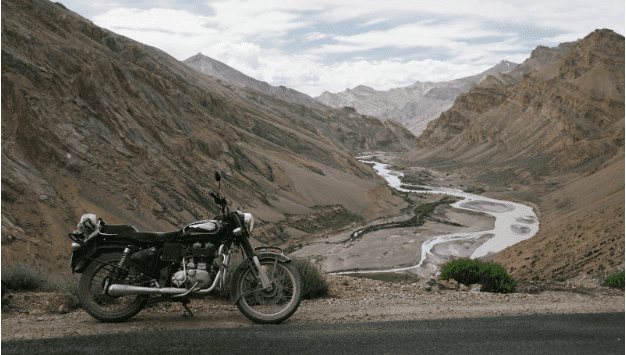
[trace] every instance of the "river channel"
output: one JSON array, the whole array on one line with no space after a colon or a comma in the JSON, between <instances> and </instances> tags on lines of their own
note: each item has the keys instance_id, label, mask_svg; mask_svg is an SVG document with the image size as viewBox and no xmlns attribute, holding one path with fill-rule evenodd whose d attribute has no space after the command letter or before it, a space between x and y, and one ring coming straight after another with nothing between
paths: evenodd
<instances>
[{"instance_id":1,"label":"river channel","mask_svg":"<svg viewBox=\"0 0 626 355\"><path fill-rule=\"evenodd\" d=\"M455 245L470 242L480 244L471 253L470 258L483 258L492 256L510 246L532 237L538 232L539 228L538 218L530 206L508 201L497 200L451 188L406 184L401 183L402 172L391 170L388 164L368 160L374 156L365 156L357 158L363 163L372 164L377 173L387 181L389 186L399 191L411 193L418 193L439 194L459 197L463 199L451 205L455 208L486 213L495 217L494 229L488 230L446 234L433 237L423 242L421 248L421 255L417 264L410 266L373 270L358 271L359 273L370 272L394 272L407 271L423 276L438 274L439 270L438 264L449 256L460 256ZM412 189L401 188L403 186L418 187L426 189L417 191Z\"/></svg>"},{"instance_id":2,"label":"river channel","mask_svg":"<svg viewBox=\"0 0 626 355\"><path fill-rule=\"evenodd\" d=\"M385 273L392 272L413 274L423 279L440 274L440 264L454 257L482 258L488 260L500 251L535 235L539 228L538 218L531 207L518 203L494 199L452 188L405 184L401 183L402 172L392 170L388 164L372 161L374 156L365 156L357 158L364 163L372 165L379 175L387 180L389 187L408 193L448 195L463 198L444 209L445 217L450 221L459 222L457 227L430 221L419 227L384 229L361 234L361 229L348 231L306 244L292 255L299 257L305 257L317 263L324 272L341 274L358 273ZM424 188L418 191L402 187Z\"/></svg>"}]
</instances>

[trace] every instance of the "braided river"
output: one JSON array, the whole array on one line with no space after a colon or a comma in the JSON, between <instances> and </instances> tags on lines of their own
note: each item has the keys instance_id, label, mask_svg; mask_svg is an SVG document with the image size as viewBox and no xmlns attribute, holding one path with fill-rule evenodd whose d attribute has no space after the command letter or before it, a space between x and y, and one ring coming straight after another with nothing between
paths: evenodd
<instances>
[{"instance_id":1,"label":"braided river","mask_svg":"<svg viewBox=\"0 0 626 355\"><path fill-rule=\"evenodd\" d=\"M475 248L469 258L483 258L492 256L506 248L529 238L536 234L539 228L538 218L531 207L518 203L493 199L451 188L406 184L401 183L402 172L391 170L388 164L368 160L373 156L365 156L357 158L366 164L373 164L373 168L388 182L389 186L399 191L411 193L448 195L463 198L450 206L460 209L481 212L495 217L495 224L493 229L487 230L453 233L433 236L423 241L421 248L421 253L418 264L409 266L386 268L374 270L353 270L339 273L409 272L425 278L440 273L438 265L443 261L452 257L464 256L459 253L459 245L471 243ZM404 186L420 187L426 189L417 191L401 187Z\"/></svg>"}]
</instances>

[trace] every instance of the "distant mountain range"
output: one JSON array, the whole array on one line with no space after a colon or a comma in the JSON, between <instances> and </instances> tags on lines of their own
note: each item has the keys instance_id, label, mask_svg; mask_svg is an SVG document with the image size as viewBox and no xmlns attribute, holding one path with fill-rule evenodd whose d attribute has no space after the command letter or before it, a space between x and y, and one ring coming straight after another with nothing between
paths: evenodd
<instances>
[{"instance_id":1,"label":"distant mountain range","mask_svg":"<svg viewBox=\"0 0 626 355\"><path fill-rule=\"evenodd\" d=\"M456 97L470 89L472 85L480 82L490 75L509 72L516 68L517 64L504 60L489 70L476 75L444 82L417 82L407 87L381 91L361 85L337 94L333 94L327 91L317 97L313 98L305 94L283 86L272 86L266 82L255 79L223 63L199 53L183 61L187 65L200 72L239 87L250 88L292 103L304 105L313 108L320 108L326 106L334 108L351 107L355 109L357 113L374 117L384 120L392 120L403 125L416 135L420 135L429 122L436 118L443 112L451 107Z\"/></svg>"},{"instance_id":2,"label":"distant mountain range","mask_svg":"<svg viewBox=\"0 0 626 355\"><path fill-rule=\"evenodd\" d=\"M476 75L444 82L416 82L410 86L383 91L379 91L363 85L334 94L327 91L314 99L330 107L342 107L346 106L355 108L357 112L386 120L393 120L402 124L417 136L424 130L429 122L436 118L443 112L450 108L457 96L468 91L472 85L481 82L490 75L508 72L516 68L517 64L503 60L491 69Z\"/></svg>"}]
</instances>

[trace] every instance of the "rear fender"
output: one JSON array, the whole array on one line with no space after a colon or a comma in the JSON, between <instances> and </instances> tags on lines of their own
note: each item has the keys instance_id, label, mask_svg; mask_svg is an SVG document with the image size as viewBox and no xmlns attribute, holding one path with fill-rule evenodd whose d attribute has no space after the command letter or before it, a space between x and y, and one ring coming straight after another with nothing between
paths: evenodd
<instances>
[{"instance_id":1,"label":"rear fender","mask_svg":"<svg viewBox=\"0 0 626 355\"><path fill-rule=\"evenodd\" d=\"M97 245L94 243L88 247L84 247L77 250L73 252L72 257L72 261L71 266L73 273L81 273L96 259L101 255L105 253L113 252L118 251L123 251L127 246L120 244L119 245L113 244L101 245Z\"/></svg>"},{"instance_id":2,"label":"rear fender","mask_svg":"<svg viewBox=\"0 0 626 355\"><path fill-rule=\"evenodd\" d=\"M245 270L249 267L254 267L254 261L252 260L253 256L251 256L239 265L233 274L230 283L230 292L231 300L236 304L240 296L239 291L237 285L237 281L242 275ZM277 260L281 262L291 262L291 259L287 257L283 254L272 252L263 252L255 255L259 258L259 262L266 260Z\"/></svg>"}]
</instances>

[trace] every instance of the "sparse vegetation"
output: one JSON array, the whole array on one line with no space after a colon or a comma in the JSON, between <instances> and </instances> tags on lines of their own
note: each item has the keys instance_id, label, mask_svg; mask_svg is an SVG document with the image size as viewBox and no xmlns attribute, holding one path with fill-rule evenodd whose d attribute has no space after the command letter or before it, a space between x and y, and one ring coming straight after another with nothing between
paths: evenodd
<instances>
[{"instance_id":1,"label":"sparse vegetation","mask_svg":"<svg viewBox=\"0 0 626 355\"><path fill-rule=\"evenodd\" d=\"M405 185L401 185L401 188L409 190L422 191L427 191L428 189L422 187L416 186Z\"/></svg>"},{"instance_id":2,"label":"sparse vegetation","mask_svg":"<svg viewBox=\"0 0 626 355\"><path fill-rule=\"evenodd\" d=\"M481 290L494 293L513 293L516 289L516 281L512 277L508 275L506 271L502 266L488 262L484 262L479 260L459 259L450 262L443 266L440 279L445 280L453 279L460 283L467 285L474 284L482 284Z\"/></svg>"},{"instance_id":3,"label":"sparse vegetation","mask_svg":"<svg viewBox=\"0 0 626 355\"><path fill-rule=\"evenodd\" d=\"M464 190L463 191L467 193L470 193L479 195L485 192L486 190L482 188L474 187L469 187Z\"/></svg>"},{"instance_id":4,"label":"sparse vegetation","mask_svg":"<svg viewBox=\"0 0 626 355\"><path fill-rule=\"evenodd\" d=\"M340 205L335 206L320 206L312 207L318 212L313 216L288 215L287 225L293 228L309 233L320 232L318 231L329 229L338 229L346 226L354 222L360 222L364 219L362 217L349 211L344 207Z\"/></svg>"},{"instance_id":5,"label":"sparse vegetation","mask_svg":"<svg viewBox=\"0 0 626 355\"><path fill-rule=\"evenodd\" d=\"M445 204L449 204L455 201L453 198L446 196L439 201L423 204L414 209L414 216L406 221L385 223L367 227L354 233L353 234L351 239L356 239L367 233L384 229L400 228L417 227L421 226L425 223L426 219L435 209L438 205Z\"/></svg>"},{"instance_id":6,"label":"sparse vegetation","mask_svg":"<svg viewBox=\"0 0 626 355\"><path fill-rule=\"evenodd\" d=\"M602 285L614 288L622 288L622 290L625 286L625 272L624 270L618 271L620 270L617 270L612 273L607 274L605 275L601 275L602 282L601 283Z\"/></svg>"},{"instance_id":7,"label":"sparse vegetation","mask_svg":"<svg viewBox=\"0 0 626 355\"><path fill-rule=\"evenodd\" d=\"M390 272L392 273L374 273L352 274L351 276L382 281L396 283L404 282L405 283L410 283L419 281L418 277L414 275L396 273Z\"/></svg>"},{"instance_id":8,"label":"sparse vegetation","mask_svg":"<svg viewBox=\"0 0 626 355\"><path fill-rule=\"evenodd\" d=\"M302 285L302 295L303 299L311 299L326 296L328 292L328 283L323 273L307 259L299 258L295 258L291 261L300 274Z\"/></svg>"},{"instance_id":9,"label":"sparse vegetation","mask_svg":"<svg viewBox=\"0 0 626 355\"><path fill-rule=\"evenodd\" d=\"M27 291L54 292L69 296L73 301L71 307L76 309L79 305L77 295L77 287L79 276L68 273L58 274L54 274L48 271L40 265L36 264L32 264L27 261L22 261L11 265L4 263L2 266L1 276L3 285L14 291Z\"/></svg>"},{"instance_id":10,"label":"sparse vegetation","mask_svg":"<svg viewBox=\"0 0 626 355\"><path fill-rule=\"evenodd\" d=\"M40 291L47 287L46 282L46 278L47 276L45 270L39 266L33 265L26 261L22 261L11 265L5 263L3 264L1 273L2 281L7 284L9 288L15 291Z\"/></svg>"}]
</instances>

